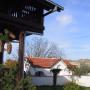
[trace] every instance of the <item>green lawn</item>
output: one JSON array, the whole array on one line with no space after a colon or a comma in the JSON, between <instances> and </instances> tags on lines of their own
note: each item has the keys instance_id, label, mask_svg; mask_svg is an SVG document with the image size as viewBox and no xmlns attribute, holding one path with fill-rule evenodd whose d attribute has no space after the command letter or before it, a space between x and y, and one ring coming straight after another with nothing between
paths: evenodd
<instances>
[{"instance_id":1,"label":"green lawn","mask_svg":"<svg viewBox=\"0 0 90 90\"><path fill-rule=\"evenodd\" d=\"M42 87L37 87L37 90L53 90L53 87L49 86L40 86ZM63 90L63 86L57 86L57 90ZM79 90L90 90L90 88L81 87L81 89Z\"/></svg>"},{"instance_id":2,"label":"green lawn","mask_svg":"<svg viewBox=\"0 0 90 90\"><path fill-rule=\"evenodd\" d=\"M90 90L90 88L81 87L81 90Z\"/></svg>"},{"instance_id":3,"label":"green lawn","mask_svg":"<svg viewBox=\"0 0 90 90\"><path fill-rule=\"evenodd\" d=\"M53 90L53 87L51 86L40 86L42 87L37 87L37 90ZM63 87L59 86L57 86L57 90L63 90Z\"/></svg>"}]
</instances>

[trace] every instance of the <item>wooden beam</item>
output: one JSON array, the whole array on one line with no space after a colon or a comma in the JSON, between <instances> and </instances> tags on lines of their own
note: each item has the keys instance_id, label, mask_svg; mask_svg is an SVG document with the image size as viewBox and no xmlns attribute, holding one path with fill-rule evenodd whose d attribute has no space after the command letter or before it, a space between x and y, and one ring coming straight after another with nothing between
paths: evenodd
<instances>
[{"instance_id":1,"label":"wooden beam","mask_svg":"<svg viewBox=\"0 0 90 90\"><path fill-rule=\"evenodd\" d=\"M0 43L1 50L0 51L0 64L3 64L3 59L4 47L5 41L1 40Z\"/></svg>"},{"instance_id":2,"label":"wooden beam","mask_svg":"<svg viewBox=\"0 0 90 90\"><path fill-rule=\"evenodd\" d=\"M23 68L24 64L23 66L24 62L24 45L25 33L23 30L21 33L20 31L19 38L19 61L18 59L19 63L19 80L20 80L24 78L24 66ZM20 90L24 90L22 89L24 88L20 89Z\"/></svg>"}]
</instances>

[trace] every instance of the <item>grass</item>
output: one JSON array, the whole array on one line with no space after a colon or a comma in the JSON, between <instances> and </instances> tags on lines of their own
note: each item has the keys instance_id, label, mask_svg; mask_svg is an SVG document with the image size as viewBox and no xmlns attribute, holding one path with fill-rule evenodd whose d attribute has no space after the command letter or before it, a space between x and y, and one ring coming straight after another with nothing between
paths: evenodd
<instances>
[{"instance_id":1,"label":"grass","mask_svg":"<svg viewBox=\"0 0 90 90\"><path fill-rule=\"evenodd\" d=\"M36 90L53 90L53 87L51 86L41 86L36 88L38 89ZM55 89L59 90L63 90L63 86L57 86L57 88Z\"/></svg>"},{"instance_id":2,"label":"grass","mask_svg":"<svg viewBox=\"0 0 90 90\"><path fill-rule=\"evenodd\" d=\"M53 90L53 87L51 86L41 86L36 88L38 89L36 90ZM81 87L81 89L79 90L90 90L90 88L85 87ZM55 90L63 90L63 86L57 86L57 89Z\"/></svg>"},{"instance_id":3,"label":"grass","mask_svg":"<svg viewBox=\"0 0 90 90\"><path fill-rule=\"evenodd\" d=\"M81 87L81 90L90 90L90 87Z\"/></svg>"}]
</instances>

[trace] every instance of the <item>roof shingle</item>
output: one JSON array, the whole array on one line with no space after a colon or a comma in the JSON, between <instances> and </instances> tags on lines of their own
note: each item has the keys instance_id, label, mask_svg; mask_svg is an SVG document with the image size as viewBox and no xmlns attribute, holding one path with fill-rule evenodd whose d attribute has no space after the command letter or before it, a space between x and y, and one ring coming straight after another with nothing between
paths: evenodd
<instances>
[{"instance_id":1,"label":"roof shingle","mask_svg":"<svg viewBox=\"0 0 90 90\"><path fill-rule=\"evenodd\" d=\"M50 68L60 61L60 59L54 58L39 58L33 57L35 58L30 57L28 58L27 58L31 64L35 67L44 68Z\"/></svg>"},{"instance_id":2,"label":"roof shingle","mask_svg":"<svg viewBox=\"0 0 90 90\"><path fill-rule=\"evenodd\" d=\"M29 62L29 64L30 62L33 67L44 68L51 68L52 67L60 61L62 60L67 66L75 66L71 64L69 60L64 59L52 58L47 58L33 57L27 57L27 59Z\"/></svg>"}]
</instances>

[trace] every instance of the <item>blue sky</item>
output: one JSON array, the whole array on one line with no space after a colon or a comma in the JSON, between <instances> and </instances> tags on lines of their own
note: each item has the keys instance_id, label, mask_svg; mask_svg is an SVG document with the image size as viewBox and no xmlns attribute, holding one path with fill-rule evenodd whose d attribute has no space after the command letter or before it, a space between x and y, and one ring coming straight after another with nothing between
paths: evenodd
<instances>
[{"instance_id":1,"label":"blue sky","mask_svg":"<svg viewBox=\"0 0 90 90\"><path fill-rule=\"evenodd\" d=\"M59 4L63 6L64 7L64 11L63 11L59 13L58 12L50 15L45 18L45 28L44 37L45 37L49 40L54 42L57 43L57 44L60 48L64 50L65 56L67 58L72 59L89 58L90 58L90 30L89 32L90 26L90 0L52 0Z\"/></svg>"},{"instance_id":2,"label":"blue sky","mask_svg":"<svg viewBox=\"0 0 90 90\"><path fill-rule=\"evenodd\" d=\"M90 58L90 30L89 32L90 26L90 0L52 0L59 4L63 6L64 7L64 11L60 12L61 13L57 13L51 14L52 15L46 17L45 20L45 28L44 37L45 37L51 41L56 42L58 46L64 50L65 56L67 58L72 59L89 58Z\"/></svg>"},{"instance_id":3,"label":"blue sky","mask_svg":"<svg viewBox=\"0 0 90 90\"><path fill-rule=\"evenodd\" d=\"M46 17L45 16L45 20L44 24L45 28L44 35L41 37L44 37L50 41L51 43L51 41L56 43L64 52L65 56L65 58L69 59L73 59L90 58L90 33L89 29L90 29L90 0L52 0L55 2L59 4L64 7L64 11L60 12L56 12ZM30 39L30 37L27 38Z\"/></svg>"}]
</instances>

